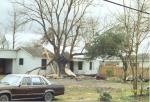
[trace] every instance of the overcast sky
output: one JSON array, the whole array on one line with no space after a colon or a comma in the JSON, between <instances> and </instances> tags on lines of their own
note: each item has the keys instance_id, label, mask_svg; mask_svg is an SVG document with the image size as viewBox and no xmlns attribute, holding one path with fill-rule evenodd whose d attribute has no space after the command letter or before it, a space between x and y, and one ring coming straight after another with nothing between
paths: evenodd
<instances>
[{"instance_id":1,"label":"overcast sky","mask_svg":"<svg viewBox=\"0 0 150 102\"><path fill-rule=\"evenodd\" d=\"M106 18L110 20L110 22L112 18L113 20L114 13L117 12L121 12L123 10L122 7L117 6L113 4L106 2L102 0L98 0L99 4L98 6L90 8L89 13L90 15L90 11L94 17L95 16L96 16L103 21L104 18ZM8 25L7 23L9 22L10 18L10 16L8 15L12 9L12 4L8 1L12 1L10 0L0 0L0 30L1 28L0 32L3 33L9 32L9 33L11 32L7 31L9 29L7 25ZM36 35L34 35L32 34L35 34L35 31L34 31L28 30L30 31L25 31L19 32L20 34L19 33L19 38L20 42L25 41L29 42L31 40L36 40L42 36L38 35L37 34L36 37L32 37ZM121 4L121 0L110 0L116 2L120 2ZM11 41L11 36L8 36L7 34L7 38ZM144 42L144 45L147 41L148 42L148 40Z\"/></svg>"}]
</instances>

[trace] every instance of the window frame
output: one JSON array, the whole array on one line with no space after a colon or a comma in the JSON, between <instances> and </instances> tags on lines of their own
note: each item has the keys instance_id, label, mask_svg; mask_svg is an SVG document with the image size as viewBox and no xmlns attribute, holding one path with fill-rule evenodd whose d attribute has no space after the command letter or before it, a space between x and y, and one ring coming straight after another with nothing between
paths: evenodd
<instances>
[{"instance_id":1,"label":"window frame","mask_svg":"<svg viewBox=\"0 0 150 102\"><path fill-rule=\"evenodd\" d=\"M24 59L23 58L19 58L19 65L24 65Z\"/></svg>"},{"instance_id":2,"label":"window frame","mask_svg":"<svg viewBox=\"0 0 150 102\"><path fill-rule=\"evenodd\" d=\"M34 76L36 77L31 77L31 85L33 86L44 85L48 85L48 83L47 83L40 77ZM40 82L40 84L35 85L32 80L34 78L38 78Z\"/></svg>"},{"instance_id":3,"label":"window frame","mask_svg":"<svg viewBox=\"0 0 150 102\"><path fill-rule=\"evenodd\" d=\"M89 65L89 70L92 70L93 68L93 62L90 62Z\"/></svg>"},{"instance_id":4,"label":"window frame","mask_svg":"<svg viewBox=\"0 0 150 102\"><path fill-rule=\"evenodd\" d=\"M44 79L40 77L40 79L44 84L42 85L48 85L48 83L47 83L45 79L44 81Z\"/></svg>"},{"instance_id":5,"label":"window frame","mask_svg":"<svg viewBox=\"0 0 150 102\"><path fill-rule=\"evenodd\" d=\"M83 70L83 61L79 61L78 64L78 70Z\"/></svg>"},{"instance_id":6,"label":"window frame","mask_svg":"<svg viewBox=\"0 0 150 102\"><path fill-rule=\"evenodd\" d=\"M32 85L31 78L29 77L23 77L20 84L22 86L31 86ZM25 85L22 84L24 79L27 78L28 78L30 83L31 84L27 85L29 84Z\"/></svg>"},{"instance_id":7,"label":"window frame","mask_svg":"<svg viewBox=\"0 0 150 102\"><path fill-rule=\"evenodd\" d=\"M41 64L42 68L40 69L46 70L47 60L48 59L41 59Z\"/></svg>"}]
</instances>

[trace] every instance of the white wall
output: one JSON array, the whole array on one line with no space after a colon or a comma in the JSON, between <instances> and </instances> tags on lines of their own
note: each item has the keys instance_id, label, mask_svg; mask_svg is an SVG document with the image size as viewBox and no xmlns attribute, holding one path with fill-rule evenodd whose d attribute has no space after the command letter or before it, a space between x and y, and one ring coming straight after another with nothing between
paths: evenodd
<instances>
[{"instance_id":1,"label":"white wall","mask_svg":"<svg viewBox=\"0 0 150 102\"><path fill-rule=\"evenodd\" d=\"M12 64L13 62L12 67L12 73L16 73L17 71L18 70L16 66L17 66L16 59L13 59Z\"/></svg>"},{"instance_id":2,"label":"white wall","mask_svg":"<svg viewBox=\"0 0 150 102\"><path fill-rule=\"evenodd\" d=\"M90 61L82 60L83 64L82 70L79 70L78 67L78 62L81 62L79 61L74 61L74 73L77 74L82 74L86 75L97 74L98 72L99 67L100 65L100 61L98 60L94 60ZM92 62L92 70L90 70L90 62Z\"/></svg>"},{"instance_id":3,"label":"white wall","mask_svg":"<svg viewBox=\"0 0 150 102\"><path fill-rule=\"evenodd\" d=\"M146 60L148 61L141 62L140 61L139 66L141 69L143 65L143 68L150 68L150 61Z\"/></svg>"},{"instance_id":4,"label":"white wall","mask_svg":"<svg viewBox=\"0 0 150 102\"><path fill-rule=\"evenodd\" d=\"M17 56L16 62L16 66L14 70L12 71L15 73L23 74L30 70L34 69L34 68L42 66L41 65L41 60L42 58L32 56L32 55L27 52L23 50L19 50ZM19 65L19 59L22 58L23 58L24 62L23 61L23 65Z\"/></svg>"},{"instance_id":5,"label":"white wall","mask_svg":"<svg viewBox=\"0 0 150 102\"><path fill-rule=\"evenodd\" d=\"M0 50L0 58L11 59L15 59L17 54L16 51L10 50Z\"/></svg>"}]
</instances>

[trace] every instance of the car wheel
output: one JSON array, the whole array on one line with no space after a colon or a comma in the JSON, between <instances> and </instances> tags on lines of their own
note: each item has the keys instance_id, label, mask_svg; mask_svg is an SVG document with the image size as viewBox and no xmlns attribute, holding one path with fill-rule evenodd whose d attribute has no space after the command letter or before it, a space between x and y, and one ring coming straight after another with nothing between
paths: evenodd
<instances>
[{"instance_id":1,"label":"car wheel","mask_svg":"<svg viewBox=\"0 0 150 102\"><path fill-rule=\"evenodd\" d=\"M4 102L5 101L9 101L9 99L8 95L4 94L3 94L1 95L0 96L0 101Z\"/></svg>"},{"instance_id":2,"label":"car wheel","mask_svg":"<svg viewBox=\"0 0 150 102\"><path fill-rule=\"evenodd\" d=\"M45 102L51 102L53 98L53 94L51 92L47 92L47 94L46 92L44 98Z\"/></svg>"}]
</instances>

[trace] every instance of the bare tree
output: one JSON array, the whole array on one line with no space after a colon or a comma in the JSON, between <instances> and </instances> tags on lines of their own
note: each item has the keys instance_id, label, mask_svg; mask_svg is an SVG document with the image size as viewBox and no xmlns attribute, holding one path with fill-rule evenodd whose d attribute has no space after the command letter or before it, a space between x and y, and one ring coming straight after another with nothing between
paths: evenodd
<instances>
[{"instance_id":1,"label":"bare tree","mask_svg":"<svg viewBox=\"0 0 150 102\"><path fill-rule=\"evenodd\" d=\"M140 75L141 82L140 85L140 95L143 95L143 92L144 88L143 90L144 84L143 86L143 81L145 81L149 80L149 77L148 79L146 75L144 78L144 73L147 74L145 72L147 71L143 69L146 67L150 68L148 67L150 66L145 66L144 64L148 62L149 62L149 46L150 44L147 44L146 48L145 46L143 50L146 50L142 52L144 53L142 54L141 55L141 69L142 67Z\"/></svg>"},{"instance_id":2,"label":"bare tree","mask_svg":"<svg viewBox=\"0 0 150 102\"><path fill-rule=\"evenodd\" d=\"M126 30L126 32L128 35L128 58L130 66L132 71L133 81L133 85L134 95L137 95L138 86L137 81L138 83L138 68L139 66L138 62L138 58L139 48L142 42L149 37L150 26L150 22L149 15L142 13L144 12L139 12L142 11L146 11L150 8L149 5L147 5L149 1L147 0L138 0L133 3L137 5L135 5L139 11L132 11L133 10L127 9L124 7L124 18L123 23ZM125 5L125 1L123 0L124 5Z\"/></svg>"},{"instance_id":3,"label":"bare tree","mask_svg":"<svg viewBox=\"0 0 150 102\"><path fill-rule=\"evenodd\" d=\"M9 47L8 41L6 39L5 35L4 35L0 33L0 49L8 49Z\"/></svg>"},{"instance_id":4,"label":"bare tree","mask_svg":"<svg viewBox=\"0 0 150 102\"><path fill-rule=\"evenodd\" d=\"M74 56L73 52L76 42L80 35L79 32L81 28L82 20L82 19L85 15L88 8L92 4L93 0L31 0L27 0L22 2L18 2L18 0L17 0L14 2L24 9L19 13L23 15L22 16L26 17L26 20L29 21L33 21L39 24L43 30L44 36L44 42L46 42L52 45L53 47L54 52L55 56L55 61L58 63L60 72L59 74L63 74L64 69L63 68L67 62L65 57L64 56L64 55L66 51L67 45L70 40L69 38L71 38L72 39L70 43L71 44L69 53L71 57L73 54Z\"/></svg>"},{"instance_id":5,"label":"bare tree","mask_svg":"<svg viewBox=\"0 0 150 102\"><path fill-rule=\"evenodd\" d=\"M15 49L16 48L17 40L17 34L16 33L23 28L23 27L27 22L28 21L24 20L24 18L18 14L18 11L15 4L13 4L13 8L11 12L9 13L10 19L8 22L8 26L11 28L7 29L8 30L10 30L12 34L12 49ZM6 31L8 32L10 31Z\"/></svg>"}]
</instances>

